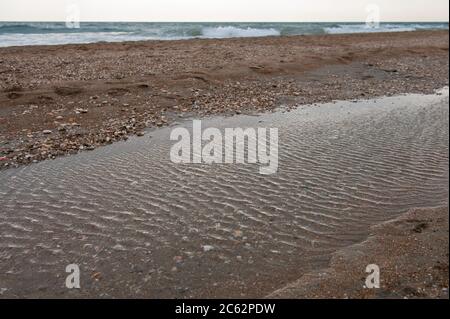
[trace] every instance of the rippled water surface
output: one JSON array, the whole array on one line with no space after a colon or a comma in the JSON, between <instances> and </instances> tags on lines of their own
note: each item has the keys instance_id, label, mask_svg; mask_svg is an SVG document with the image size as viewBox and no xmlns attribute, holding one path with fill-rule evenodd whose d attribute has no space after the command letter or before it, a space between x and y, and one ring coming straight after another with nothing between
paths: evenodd
<instances>
[{"instance_id":1,"label":"rippled water surface","mask_svg":"<svg viewBox=\"0 0 450 319\"><path fill-rule=\"evenodd\" d=\"M203 121L204 127L277 127L279 131L279 168L277 174L266 176L258 174L258 165L179 165L170 162L169 151L173 143L168 139L172 127L155 130L140 138L135 138L90 152L0 172L0 297L156 297L261 297L315 268L325 266L331 252L366 238L370 225L390 219L410 208L448 205L448 88L438 94L426 96L412 95L367 101L331 103L319 106L303 106L294 111L252 116L243 115L227 118L211 118ZM81 290L65 289L65 266L72 263L79 264L81 271ZM176 125L189 127L190 121Z\"/></svg>"}]
</instances>

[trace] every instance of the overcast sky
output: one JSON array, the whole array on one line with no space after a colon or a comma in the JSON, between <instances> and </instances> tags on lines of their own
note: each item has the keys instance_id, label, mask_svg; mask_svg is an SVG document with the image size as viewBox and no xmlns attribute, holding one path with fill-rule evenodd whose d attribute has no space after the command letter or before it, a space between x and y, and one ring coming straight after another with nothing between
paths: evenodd
<instances>
[{"instance_id":1,"label":"overcast sky","mask_svg":"<svg viewBox=\"0 0 450 319\"><path fill-rule=\"evenodd\" d=\"M296 22L309 21L366 21L366 9L368 4L377 4L380 8L381 21L449 21L449 0L443 0L0 0L0 21L66 21L67 4L77 3L80 9L81 21L228 21L292 21Z\"/></svg>"}]
</instances>

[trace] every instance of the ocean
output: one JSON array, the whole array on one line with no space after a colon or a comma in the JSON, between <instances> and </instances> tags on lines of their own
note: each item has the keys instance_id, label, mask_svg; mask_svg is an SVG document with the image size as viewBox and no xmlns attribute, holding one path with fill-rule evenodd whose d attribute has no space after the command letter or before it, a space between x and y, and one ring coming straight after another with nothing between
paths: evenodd
<instances>
[{"instance_id":1,"label":"ocean","mask_svg":"<svg viewBox=\"0 0 450 319\"><path fill-rule=\"evenodd\" d=\"M448 30L448 23L382 23L378 28L370 27L363 23L156 23L102 22L82 22L79 28L68 28L64 22L0 22L0 47L31 45L49 45L75 43L113 42L149 40L175 40L197 38L217 38L252 37L291 35L324 34L355 33L426 30L443 29Z\"/></svg>"}]
</instances>

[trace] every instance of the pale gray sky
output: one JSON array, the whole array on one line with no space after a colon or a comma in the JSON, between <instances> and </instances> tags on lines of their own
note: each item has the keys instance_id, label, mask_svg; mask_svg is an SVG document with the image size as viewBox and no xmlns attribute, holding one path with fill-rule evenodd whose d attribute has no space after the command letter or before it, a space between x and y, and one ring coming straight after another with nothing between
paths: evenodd
<instances>
[{"instance_id":1,"label":"pale gray sky","mask_svg":"<svg viewBox=\"0 0 450 319\"><path fill-rule=\"evenodd\" d=\"M67 4L78 3L82 21L228 21L292 21L296 22L309 21L366 21L366 7L370 4L377 4L380 8L380 16L382 21L449 21L449 0L444 0L0 0L0 21L66 21Z\"/></svg>"}]
</instances>

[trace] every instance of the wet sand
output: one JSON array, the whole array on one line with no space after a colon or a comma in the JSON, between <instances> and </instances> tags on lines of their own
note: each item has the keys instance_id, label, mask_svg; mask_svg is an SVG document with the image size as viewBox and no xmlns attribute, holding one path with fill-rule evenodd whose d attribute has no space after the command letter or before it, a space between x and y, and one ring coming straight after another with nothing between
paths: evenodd
<instances>
[{"instance_id":1,"label":"wet sand","mask_svg":"<svg viewBox=\"0 0 450 319\"><path fill-rule=\"evenodd\" d=\"M2 297L109 297L142 298L265 297L316 270L329 268L337 262L334 253L368 239L373 226L395 218L411 209L448 206L448 88L434 95L410 95L362 101L353 101L301 106L287 113L288 107L273 113L204 118L204 127L278 127L280 138L279 172L266 177L258 173L258 165L177 165L170 162L170 132L173 127L191 125L191 120L148 131L146 135L72 156L6 170L0 172L0 237L0 291ZM411 270L422 268L424 256L437 265L443 255L426 250L408 250L401 238L391 244L390 237L381 247L386 250L397 248L404 253L401 263L410 262L406 278L401 276L402 287L415 287L409 276ZM65 266L72 263L80 264L82 275L80 291L65 289ZM424 217L416 216L410 228L425 231L436 226L421 226ZM384 296L402 296L394 282L389 281ZM439 253L449 240L441 231L433 235L439 238ZM344 269L350 273L360 274L360 264L354 262L356 269ZM442 289L442 280L437 278L431 283ZM351 292L340 291L335 297L351 296ZM381 257L376 259L382 268L387 267ZM361 286L361 281L350 285Z\"/></svg>"},{"instance_id":2,"label":"wet sand","mask_svg":"<svg viewBox=\"0 0 450 319\"><path fill-rule=\"evenodd\" d=\"M75 153L125 139L132 135L142 135L144 128L165 126L181 117L248 113L271 110L283 104L291 106L336 100L376 97L401 93L429 93L448 84L448 31L422 31L395 33L280 37L210 40L162 41L0 48L0 169L12 167Z\"/></svg>"},{"instance_id":3,"label":"wet sand","mask_svg":"<svg viewBox=\"0 0 450 319\"><path fill-rule=\"evenodd\" d=\"M441 208L412 210L391 221L372 227L370 237L362 243L344 248L333 254L329 267L306 274L297 281L269 295L268 298L288 298L292 299L313 298L377 298L400 299L423 298L436 298L449 299L449 211L447 206ZM369 264L376 264L380 269L380 288L374 289L368 289L365 285L365 279L369 274L364 271Z\"/></svg>"}]
</instances>

